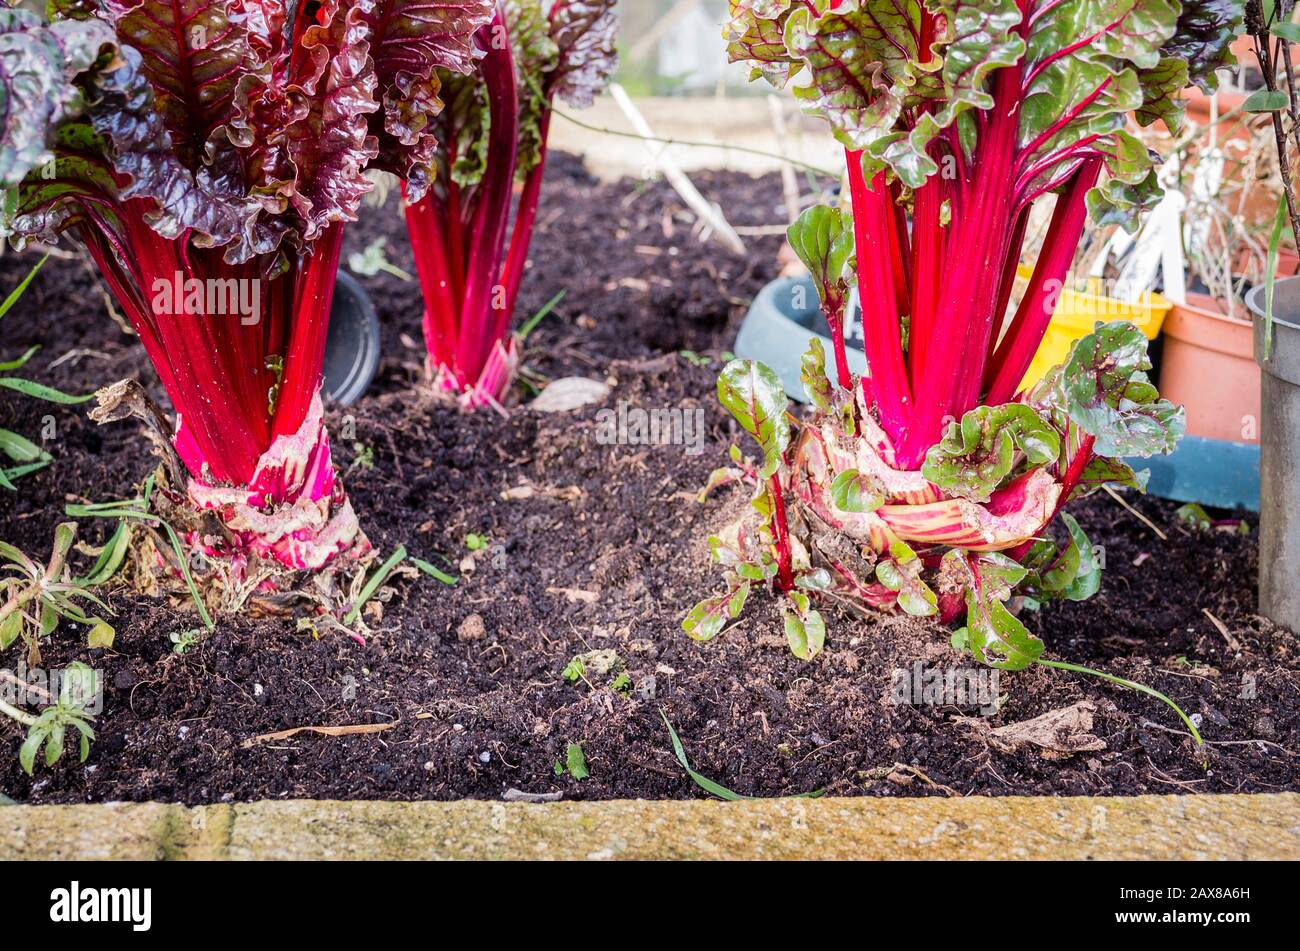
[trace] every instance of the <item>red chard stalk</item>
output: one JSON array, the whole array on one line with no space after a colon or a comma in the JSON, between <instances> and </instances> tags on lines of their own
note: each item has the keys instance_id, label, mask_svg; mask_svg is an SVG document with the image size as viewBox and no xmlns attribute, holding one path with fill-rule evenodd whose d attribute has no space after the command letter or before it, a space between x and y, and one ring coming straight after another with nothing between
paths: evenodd
<instances>
[{"instance_id":1,"label":"red chard stalk","mask_svg":"<svg viewBox=\"0 0 1300 951\"><path fill-rule=\"evenodd\" d=\"M24 11L0 10L0 31L10 43L0 65L10 79L26 76L24 110L45 121L4 126L2 184L7 190L0 230L21 244L70 236L85 246L144 345L177 414L176 448L191 478L179 491L192 508L217 514L224 537L194 537L211 555L243 562L254 556L291 569L318 569L337 557L363 558L370 550L332 466L320 394L326 334L343 231L370 186L363 173L373 166L426 185L432 176L442 71L470 71L478 58L472 38L492 13L487 0L66 0L54 3L50 23Z\"/></svg>"},{"instance_id":2,"label":"red chard stalk","mask_svg":"<svg viewBox=\"0 0 1300 951\"><path fill-rule=\"evenodd\" d=\"M553 105L557 98L576 107L588 106L615 70L615 0L497 0L494 18L473 37L482 57L474 74L439 71L447 107L431 123L442 146L433 185L408 179L406 186L408 228L425 303L424 332L436 388L455 395L465 407L499 406L516 373L520 347L511 330L537 213ZM511 208L516 187L520 193L512 227Z\"/></svg>"},{"instance_id":3,"label":"red chard stalk","mask_svg":"<svg viewBox=\"0 0 1300 951\"><path fill-rule=\"evenodd\" d=\"M1049 323L1087 220L1134 227L1139 213L1159 199L1155 161L1129 127L1161 119L1176 130L1182 115L1178 92L1193 81L1210 88L1242 16L1241 0L730 0L729 55L779 87L800 76L794 94L829 124L847 155L851 210L812 208L790 229L790 244L807 265L821 298L835 352L829 380L825 352L816 344L804 360L803 380L814 407L780 455L789 504L765 504L758 540L740 552L733 539L751 537L733 527L714 541L713 554L734 579L773 580L784 548L794 551L794 588L946 621L966 613L960 638L981 661L1016 669L1035 662L1044 647L1003 604L1017 589L1036 602L1051 596L1081 599L1097 590L1097 561L1083 532L1066 516L1069 541L1059 547L1043 538L1064 502L1109 481L1140 487L1144 481L1120 459L1172 451L1183 430L1182 410L1161 399L1149 381L1145 337L1127 321L1097 325L1045 379L1027 390L1020 385ZM1030 211L1040 201L1055 201L1051 221L1022 300L1007 316ZM751 406L784 399L779 382L747 361L735 361L722 377L755 381L746 401L722 400L753 435ZM859 380L848 374L841 323L848 289L855 279L860 291L867 374ZM704 602L685 621L690 633L712 637L734 613L735 597ZM789 535L774 525L768 511L783 512Z\"/></svg>"}]
</instances>

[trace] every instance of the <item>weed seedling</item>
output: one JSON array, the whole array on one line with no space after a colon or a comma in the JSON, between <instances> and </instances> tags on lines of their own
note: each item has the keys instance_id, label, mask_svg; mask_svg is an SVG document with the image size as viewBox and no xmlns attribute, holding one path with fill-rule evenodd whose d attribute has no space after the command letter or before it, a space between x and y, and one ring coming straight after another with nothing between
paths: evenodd
<instances>
[{"instance_id":1,"label":"weed seedling","mask_svg":"<svg viewBox=\"0 0 1300 951\"><path fill-rule=\"evenodd\" d=\"M580 744L569 742L566 749L566 755L563 761L557 760L554 765L554 772L557 777L563 776L566 772L574 779L580 781L588 778L589 774L584 754Z\"/></svg>"},{"instance_id":2,"label":"weed seedling","mask_svg":"<svg viewBox=\"0 0 1300 951\"><path fill-rule=\"evenodd\" d=\"M37 755L44 746L44 760L47 766L54 766L64 753L66 736L69 730L78 732L79 762L84 762L88 758L91 742L95 735L89 722L94 717L85 709L98 692L98 680L96 672L85 664L73 663L64 669L58 699L38 714L31 714L0 699L0 712L8 716L28 728L27 736L19 751L19 764L29 776L33 771Z\"/></svg>"},{"instance_id":3,"label":"weed seedling","mask_svg":"<svg viewBox=\"0 0 1300 951\"><path fill-rule=\"evenodd\" d=\"M40 664L40 641L47 637L65 620L89 626L87 645L94 648L111 647L115 634L113 626L98 616L88 614L76 602L80 599L107 613L112 613L105 603L90 591L86 582L71 577L66 560L76 537L76 522L65 522L57 526L51 556L43 567L14 546L0 542L0 570L10 573L0 583L0 649L5 649L21 637L28 645L29 663Z\"/></svg>"},{"instance_id":4,"label":"weed seedling","mask_svg":"<svg viewBox=\"0 0 1300 951\"><path fill-rule=\"evenodd\" d=\"M183 631L173 632L168 636L172 646L173 653L183 655L191 648L197 644L202 634L202 629L195 628Z\"/></svg>"}]
</instances>

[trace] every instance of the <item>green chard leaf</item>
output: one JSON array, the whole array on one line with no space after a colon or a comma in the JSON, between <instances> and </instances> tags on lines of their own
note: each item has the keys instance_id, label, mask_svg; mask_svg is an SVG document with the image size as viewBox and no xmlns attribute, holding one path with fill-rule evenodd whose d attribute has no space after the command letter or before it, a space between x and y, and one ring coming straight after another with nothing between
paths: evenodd
<instances>
[{"instance_id":1,"label":"green chard leaf","mask_svg":"<svg viewBox=\"0 0 1300 951\"><path fill-rule=\"evenodd\" d=\"M1093 333L1075 342L1059 377L1059 398L1070 420L1086 433L1095 438L1094 452L1105 457L1148 456L1172 452L1185 430L1185 411L1160 397L1144 371L1151 369L1145 336L1132 322L1116 321L1107 324L1098 323Z\"/></svg>"},{"instance_id":2,"label":"green chard leaf","mask_svg":"<svg viewBox=\"0 0 1300 951\"><path fill-rule=\"evenodd\" d=\"M820 338L814 336L810 340L809 349L801 357L801 380L808 398L815 407L823 413L831 412L834 387L827 375L825 350Z\"/></svg>"},{"instance_id":3,"label":"green chard leaf","mask_svg":"<svg viewBox=\"0 0 1300 951\"><path fill-rule=\"evenodd\" d=\"M811 608L809 596L801 591L793 591L788 593L782 607L784 618L784 628L788 643L793 654L802 660L810 660L822 651L825 641L825 623L819 612Z\"/></svg>"},{"instance_id":4,"label":"green chard leaf","mask_svg":"<svg viewBox=\"0 0 1300 951\"><path fill-rule=\"evenodd\" d=\"M766 580L775 574L776 566L769 549L756 537L748 524L739 520L708 539L712 561L726 568L734 569L742 579L754 581Z\"/></svg>"},{"instance_id":5,"label":"green chard leaf","mask_svg":"<svg viewBox=\"0 0 1300 951\"><path fill-rule=\"evenodd\" d=\"M898 605L908 614L914 616L930 616L937 613L937 595L921 578L923 564L915 552L903 541L894 541L890 547L890 557L882 559L876 566L876 579L887 588L898 593Z\"/></svg>"},{"instance_id":6,"label":"green chard leaf","mask_svg":"<svg viewBox=\"0 0 1300 951\"><path fill-rule=\"evenodd\" d=\"M945 555L941 572L961 579L967 606L966 644L978 661L1000 669L1021 670L1035 662L1043 651L1043 643L1031 634L1017 618L1009 612L1004 603L1027 575L1026 569L1001 553L969 553L954 549Z\"/></svg>"},{"instance_id":7,"label":"green chard leaf","mask_svg":"<svg viewBox=\"0 0 1300 951\"><path fill-rule=\"evenodd\" d=\"M950 424L942 440L930 449L922 469L925 478L947 493L986 503L1001 484L1022 462L1036 468L1055 462L1060 452L1060 434L1030 406L1022 403L1009 403L997 407L981 406L966 413L960 423Z\"/></svg>"},{"instance_id":8,"label":"green chard leaf","mask_svg":"<svg viewBox=\"0 0 1300 951\"><path fill-rule=\"evenodd\" d=\"M917 82L922 9L918 0L845 0L835 9L818 13L798 4L785 22L785 43L794 60L806 66L811 77L807 85L796 87L795 96L805 102L807 111L827 119L837 139L848 148L867 151L872 167L880 165L882 152L900 137L895 130L910 91ZM913 169L910 184L918 184L938 168L925 154L909 154Z\"/></svg>"},{"instance_id":9,"label":"green chard leaf","mask_svg":"<svg viewBox=\"0 0 1300 951\"><path fill-rule=\"evenodd\" d=\"M865 513L879 509L887 501L887 492L875 477L852 469L841 471L833 480L830 489L831 500L838 509L848 512Z\"/></svg>"},{"instance_id":10,"label":"green chard leaf","mask_svg":"<svg viewBox=\"0 0 1300 951\"><path fill-rule=\"evenodd\" d=\"M823 307L828 313L842 310L848 293L848 285L845 275L854 253L854 238L852 218L840 209L817 204L803 212L786 232L791 247L808 269L817 288Z\"/></svg>"},{"instance_id":11,"label":"green chard leaf","mask_svg":"<svg viewBox=\"0 0 1300 951\"><path fill-rule=\"evenodd\" d=\"M727 590L721 595L705 599L694 606L682 621L682 628L693 640L708 641L722 631L728 621L740 616L751 588L751 582L742 578L735 572L727 572Z\"/></svg>"},{"instance_id":12,"label":"green chard leaf","mask_svg":"<svg viewBox=\"0 0 1300 951\"><path fill-rule=\"evenodd\" d=\"M722 487L741 480L744 476L744 472L734 467L720 467L713 469L697 497L697 501L701 504L705 503L713 492Z\"/></svg>"},{"instance_id":13,"label":"green chard leaf","mask_svg":"<svg viewBox=\"0 0 1300 951\"><path fill-rule=\"evenodd\" d=\"M1152 112L1170 111L1159 106L1160 88L1148 93L1157 99L1148 104L1141 74L1152 70L1151 78L1168 83L1170 66L1161 67L1161 46L1174 35L1178 0L1118 0L1112 3L1076 2L1043 5L1033 16L1023 68L1031 78L1022 107L1020 141L1029 167L1041 169L1029 187L1035 190L1051 183L1061 172L1071 147L1087 139L1097 139L1094 153L1103 157L1108 178L1089 195L1089 209L1098 222L1131 224L1137 213L1160 197L1153 173L1154 159L1143 145L1124 130L1128 113L1146 108Z\"/></svg>"},{"instance_id":14,"label":"green chard leaf","mask_svg":"<svg viewBox=\"0 0 1300 951\"><path fill-rule=\"evenodd\" d=\"M795 0L731 0L729 19L724 29L729 62L751 63L751 80L762 77L780 89L800 68L800 63L787 49L785 42L785 26L791 12L796 5Z\"/></svg>"},{"instance_id":15,"label":"green chard leaf","mask_svg":"<svg viewBox=\"0 0 1300 951\"><path fill-rule=\"evenodd\" d=\"M942 51L942 71L934 80L926 81L924 66L918 66L923 97L938 97L942 104L933 111L919 111L909 133L872 150L909 186L917 187L938 168L926 151L931 142L943 131L974 111L990 109L995 103L988 89L990 74L996 68L1013 66L1025 56L1026 44L1019 32L1022 16L1016 0L934 0L928 5L932 11L941 14L944 31L933 46ZM873 163L863 165L869 172Z\"/></svg>"},{"instance_id":16,"label":"green chard leaf","mask_svg":"<svg viewBox=\"0 0 1300 951\"><path fill-rule=\"evenodd\" d=\"M765 478L779 471L783 463L783 457L790 441L790 426L786 415L788 401L779 377L768 367L755 361L736 359L727 364L718 380L718 395L721 403L756 441L764 453L764 463L759 473Z\"/></svg>"},{"instance_id":17,"label":"green chard leaf","mask_svg":"<svg viewBox=\"0 0 1300 951\"><path fill-rule=\"evenodd\" d=\"M1100 589L1101 567L1096 551L1077 521L1067 513L1062 513L1062 520L1067 529L1069 539L1064 548L1058 549L1056 545L1046 541L1037 543L1023 563L1029 571L1023 583L1024 588L1039 600L1054 598L1075 601L1087 600Z\"/></svg>"},{"instance_id":18,"label":"green chard leaf","mask_svg":"<svg viewBox=\"0 0 1300 951\"><path fill-rule=\"evenodd\" d=\"M1144 97L1143 104L1134 112L1138 121L1142 126L1147 126L1158 120L1164 121L1169 130L1175 134L1180 130L1184 116L1185 101L1180 94L1189 84L1187 63L1178 58L1168 57L1163 59L1152 69L1140 71L1139 78Z\"/></svg>"},{"instance_id":19,"label":"green chard leaf","mask_svg":"<svg viewBox=\"0 0 1300 951\"><path fill-rule=\"evenodd\" d=\"M1145 493L1150 476L1150 470L1145 469L1136 471L1122 460L1100 456L1094 454L1085 466L1082 474L1074 490L1071 494L1070 500L1087 496L1105 484L1112 484Z\"/></svg>"},{"instance_id":20,"label":"green chard leaf","mask_svg":"<svg viewBox=\"0 0 1300 951\"><path fill-rule=\"evenodd\" d=\"M974 158L986 123L975 116L993 107L999 74L1018 64L1023 83L1016 143L1019 194L1035 196L1061 187L1084 158L1100 158L1108 174L1089 196L1089 208L1099 221L1134 227L1136 215L1160 197L1151 154L1124 128L1132 112L1145 124L1162 118L1174 129L1182 118L1178 92L1190 82L1212 89L1215 68L1232 63L1229 42L1240 30L1243 0L1067 0L1028 3L1008 0L732 0L726 35L730 60L751 64L753 73L781 86L801 72L808 76L794 91L810 113L824 117L843 146L861 152L866 175L888 169L900 184L915 189L938 171L934 142L950 128L966 159Z\"/></svg>"}]
</instances>

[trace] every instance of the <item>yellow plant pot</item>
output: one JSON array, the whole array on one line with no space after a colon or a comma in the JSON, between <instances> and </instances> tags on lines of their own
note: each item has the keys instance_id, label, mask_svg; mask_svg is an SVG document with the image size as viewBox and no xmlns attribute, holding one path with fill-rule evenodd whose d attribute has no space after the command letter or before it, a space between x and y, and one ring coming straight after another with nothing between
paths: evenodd
<instances>
[{"instance_id":1,"label":"yellow plant pot","mask_svg":"<svg viewBox=\"0 0 1300 951\"><path fill-rule=\"evenodd\" d=\"M1092 332L1097 322L1132 321L1151 341L1158 335L1164 320L1172 305L1159 294L1146 292L1135 302L1129 303L1101 294L1101 280L1090 277L1089 284L1097 292L1089 293L1066 288L1062 290L1050 324L1021 385L1022 390L1035 384L1052 368L1064 362L1073 343ZM1021 265L1017 273L1020 280L1026 282L1032 277L1032 267Z\"/></svg>"}]
</instances>

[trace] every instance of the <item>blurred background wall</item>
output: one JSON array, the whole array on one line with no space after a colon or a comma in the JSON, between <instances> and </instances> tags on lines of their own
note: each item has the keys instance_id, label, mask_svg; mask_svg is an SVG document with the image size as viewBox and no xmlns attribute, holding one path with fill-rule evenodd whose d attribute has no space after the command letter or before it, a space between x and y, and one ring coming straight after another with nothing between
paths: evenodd
<instances>
[{"instance_id":1,"label":"blurred background wall","mask_svg":"<svg viewBox=\"0 0 1300 951\"><path fill-rule=\"evenodd\" d=\"M727 0L621 0L623 66L619 79L631 94L641 96L690 95L717 93L723 90L743 95L747 93L746 71L740 65L727 65L722 31L727 15Z\"/></svg>"},{"instance_id":2,"label":"blurred background wall","mask_svg":"<svg viewBox=\"0 0 1300 951\"><path fill-rule=\"evenodd\" d=\"M551 130L554 146L583 155L592 171L603 178L652 176L656 150L667 149L683 168L726 168L758 173L780 169L779 159L754 152L779 153L833 172L842 166L841 152L821 121L804 117L788 91L777 91L761 80L750 84L746 67L728 63L722 30L727 18L727 0L620 0L620 64L617 81L626 89L658 137L719 144L716 148L682 144L663 146L595 131L568 120L625 133L633 131L631 123L609 95L601 97L592 109L579 112L563 107Z\"/></svg>"}]
</instances>

